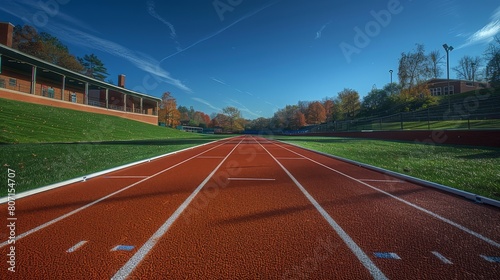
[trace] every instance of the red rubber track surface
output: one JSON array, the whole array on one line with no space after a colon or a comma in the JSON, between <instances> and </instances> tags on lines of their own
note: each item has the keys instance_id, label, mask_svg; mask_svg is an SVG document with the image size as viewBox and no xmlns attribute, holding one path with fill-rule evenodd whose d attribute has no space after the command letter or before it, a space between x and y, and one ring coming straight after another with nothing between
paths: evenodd
<instances>
[{"instance_id":1,"label":"red rubber track surface","mask_svg":"<svg viewBox=\"0 0 500 280\"><path fill-rule=\"evenodd\" d=\"M500 274L500 209L474 203L446 193L413 184L289 145L256 137L242 136L223 140L89 180L17 200L16 215L15 272L9 271L8 255L11 251L5 226L0 232L0 279L298 279L497 279ZM7 225L7 204L0 204L0 212Z\"/></svg>"}]
</instances>

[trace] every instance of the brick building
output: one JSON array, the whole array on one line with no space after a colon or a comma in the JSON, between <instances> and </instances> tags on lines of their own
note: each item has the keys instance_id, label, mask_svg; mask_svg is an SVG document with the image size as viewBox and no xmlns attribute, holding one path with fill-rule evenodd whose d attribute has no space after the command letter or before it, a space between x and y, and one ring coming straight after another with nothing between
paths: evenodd
<instances>
[{"instance_id":1,"label":"brick building","mask_svg":"<svg viewBox=\"0 0 500 280\"><path fill-rule=\"evenodd\" d=\"M130 90L125 88L125 75L118 76L119 85L113 85L58 66L21 52L12 48L13 25L9 23L0 23L0 98L5 98L90 112L117 116L157 125L158 121L158 104L162 99Z\"/></svg>"},{"instance_id":2,"label":"brick building","mask_svg":"<svg viewBox=\"0 0 500 280\"><path fill-rule=\"evenodd\" d=\"M449 79L449 91L448 88L448 79L432 79L427 82L428 87L432 96L438 96L452 94L457 94L466 92L471 91L483 89L489 87L488 83L484 82L477 82L461 80Z\"/></svg>"}]
</instances>

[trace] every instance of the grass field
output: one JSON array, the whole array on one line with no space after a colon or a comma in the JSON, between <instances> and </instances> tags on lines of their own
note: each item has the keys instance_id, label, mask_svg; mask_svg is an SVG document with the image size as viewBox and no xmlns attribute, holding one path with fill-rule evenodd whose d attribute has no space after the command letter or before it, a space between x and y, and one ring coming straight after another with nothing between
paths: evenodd
<instances>
[{"instance_id":1,"label":"grass field","mask_svg":"<svg viewBox=\"0 0 500 280\"><path fill-rule=\"evenodd\" d=\"M90 142L124 140L133 140L179 138L186 137L186 133L176 130L129 120L113 116L102 115L28 103L4 99L0 99L0 143L51 143L74 142ZM190 135L187 137L194 137Z\"/></svg>"},{"instance_id":2,"label":"grass field","mask_svg":"<svg viewBox=\"0 0 500 280\"><path fill-rule=\"evenodd\" d=\"M274 137L277 139L311 149L387 169L393 171L474 193L495 199L500 200L500 148L478 148L462 146L436 145L428 145L409 142L384 141L380 140L328 137L313 137L292 136L288 137Z\"/></svg>"}]
</instances>

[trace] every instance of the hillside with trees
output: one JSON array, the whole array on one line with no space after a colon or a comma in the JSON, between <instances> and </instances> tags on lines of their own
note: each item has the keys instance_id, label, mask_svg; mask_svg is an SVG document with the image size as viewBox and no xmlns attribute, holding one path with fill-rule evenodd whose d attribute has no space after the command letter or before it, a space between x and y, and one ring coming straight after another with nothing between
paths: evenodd
<instances>
[{"instance_id":1,"label":"hillside with trees","mask_svg":"<svg viewBox=\"0 0 500 280\"><path fill-rule=\"evenodd\" d=\"M416 44L414 49L400 54L397 74L400 83L389 83L379 89L375 87L361 99L359 93L354 89L345 88L332 97L327 97L322 100L300 101L294 105L287 105L283 108L276 111L271 118L259 118L247 122L246 128L250 130L298 130L322 123L330 123L337 121L353 120L362 118L386 116L425 109L439 104L440 98L431 95L426 82L431 79L438 78L447 72L442 70L446 65L446 60L439 50L434 50L427 53L423 44ZM462 80L487 82L494 88L500 88L500 36L495 41L491 43L485 52L484 57L472 57L466 55L459 60L458 65L452 68L457 78Z\"/></svg>"}]
</instances>

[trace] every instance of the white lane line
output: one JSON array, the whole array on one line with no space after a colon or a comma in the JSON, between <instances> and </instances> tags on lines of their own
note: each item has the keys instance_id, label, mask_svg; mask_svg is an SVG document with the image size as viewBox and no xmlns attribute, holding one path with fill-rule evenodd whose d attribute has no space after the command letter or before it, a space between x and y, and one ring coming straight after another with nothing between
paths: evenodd
<instances>
[{"instance_id":1,"label":"white lane line","mask_svg":"<svg viewBox=\"0 0 500 280\"><path fill-rule=\"evenodd\" d=\"M144 178L148 178L148 176L106 176L102 178L111 179L123 179L136 178L140 179Z\"/></svg>"},{"instance_id":2,"label":"white lane line","mask_svg":"<svg viewBox=\"0 0 500 280\"><path fill-rule=\"evenodd\" d=\"M271 178L228 178L228 180L233 181L275 181L275 179Z\"/></svg>"},{"instance_id":3,"label":"white lane line","mask_svg":"<svg viewBox=\"0 0 500 280\"><path fill-rule=\"evenodd\" d=\"M307 157L301 154L291 150L275 143L273 144L277 146L303 157L312 162L343 176L359 183L372 189L384 194L401 202L416 209L421 211L431 216L463 231L497 248L500 248L500 243L498 243L493 240L488 238L453 221L415 204L382 190L362 181L339 171L323 164Z\"/></svg>"},{"instance_id":4,"label":"white lane line","mask_svg":"<svg viewBox=\"0 0 500 280\"><path fill-rule=\"evenodd\" d=\"M383 272L378 268L368 256L343 229L326 211L307 191L296 179L275 157L263 146L257 141L256 141L274 160L283 170L295 184L302 192L311 203L329 224L349 248L355 255L365 268L367 269L374 279L387 279Z\"/></svg>"},{"instance_id":5,"label":"white lane line","mask_svg":"<svg viewBox=\"0 0 500 280\"><path fill-rule=\"evenodd\" d=\"M81 241L79 242L70 248L65 252L70 253L72 253L79 249L81 247L88 242L86 241Z\"/></svg>"},{"instance_id":6,"label":"white lane line","mask_svg":"<svg viewBox=\"0 0 500 280\"><path fill-rule=\"evenodd\" d=\"M500 257L495 257L483 255L480 255L483 259L489 262L494 263L500 263Z\"/></svg>"},{"instance_id":7,"label":"white lane line","mask_svg":"<svg viewBox=\"0 0 500 280\"><path fill-rule=\"evenodd\" d=\"M449 265L454 264L451 261L444 256L438 252L436 251L432 251L431 253L435 256L442 262L445 264L451 264Z\"/></svg>"},{"instance_id":8,"label":"white lane line","mask_svg":"<svg viewBox=\"0 0 500 280\"><path fill-rule=\"evenodd\" d=\"M225 157L223 156L200 156L197 158L202 159L221 159Z\"/></svg>"},{"instance_id":9,"label":"white lane line","mask_svg":"<svg viewBox=\"0 0 500 280\"><path fill-rule=\"evenodd\" d=\"M211 178L227 159L240 144L244 140L242 139L227 155L219 164L192 193L176 210L166 221L143 245L127 262L123 267L121 267L111 279L126 279L132 272L140 263L169 229L171 226L188 206L191 202Z\"/></svg>"},{"instance_id":10,"label":"white lane line","mask_svg":"<svg viewBox=\"0 0 500 280\"><path fill-rule=\"evenodd\" d=\"M159 172L141 180L121 189L87 204L70 212L65 214L34 228L16 236L16 241L58 222L98 203L113 196L144 182L165 172L185 163L197 157L202 154L221 146L226 143L222 143L187 159ZM8 240L0 244L0 248L2 248L9 244Z\"/></svg>"},{"instance_id":11,"label":"white lane line","mask_svg":"<svg viewBox=\"0 0 500 280\"><path fill-rule=\"evenodd\" d=\"M304 158L300 158L286 157L275 157L279 160L304 160Z\"/></svg>"},{"instance_id":12,"label":"white lane line","mask_svg":"<svg viewBox=\"0 0 500 280\"><path fill-rule=\"evenodd\" d=\"M379 182L396 183L405 183L405 181L399 180L384 180L368 179L357 179L364 182Z\"/></svg>"}]
</instances>

